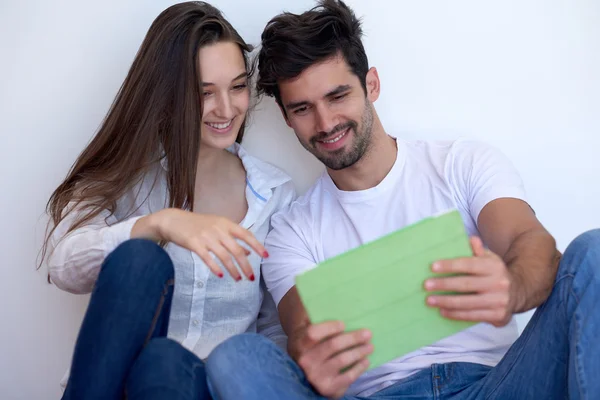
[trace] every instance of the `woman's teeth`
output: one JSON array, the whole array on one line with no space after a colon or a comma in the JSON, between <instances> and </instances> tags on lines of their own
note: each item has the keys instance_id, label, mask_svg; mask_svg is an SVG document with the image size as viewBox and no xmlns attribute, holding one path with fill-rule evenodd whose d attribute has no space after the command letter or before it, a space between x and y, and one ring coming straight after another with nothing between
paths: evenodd
<instances>
[{"instance_id":1,"label":"woman's teeth","mask_svg":"<svg viewBox=\"0 0 600 400\"><path fill-rule=\"evenodd\" d=\"M207 122L206 124L216 129L224 129L228 128L231 124L233 120L231 120L225 123L211 123Z\"/></svg>"}]
</instances>

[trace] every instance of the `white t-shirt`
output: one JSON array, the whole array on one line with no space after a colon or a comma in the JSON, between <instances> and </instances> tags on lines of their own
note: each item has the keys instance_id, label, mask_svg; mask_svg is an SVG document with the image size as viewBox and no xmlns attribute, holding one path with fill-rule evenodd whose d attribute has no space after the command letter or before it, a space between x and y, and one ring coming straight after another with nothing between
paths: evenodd
<instances>
[{"instance_id":1,"label":"white t-shirt","mask_svg":"<svg viewBox=\"0 0 600 400\"><path fill-rule=\"evenodd\" d=\"M318 263L427 217L453 208L460 210L468 235L479 235L476 222L479 214L486 204L495 199L508 197L526 200L521 178L509 160L493 147L469 140L459 140L451 142L408 142L397 139L397 158L390 172L376 187L360 191L340 191L327 173L323 174L304 196L300 197L287 208L274 215L271 221L273 229L264 242L271 256L263 261L262 272L269 291L277 304L294 285L295 276L314 267ZM435 363L470 362L493 366L497 364L519 335L514 318L507 326L500 328L482 323L371 370L361 376L349 389L348 395L367 396Z\"/></svg>"}]
</instances>

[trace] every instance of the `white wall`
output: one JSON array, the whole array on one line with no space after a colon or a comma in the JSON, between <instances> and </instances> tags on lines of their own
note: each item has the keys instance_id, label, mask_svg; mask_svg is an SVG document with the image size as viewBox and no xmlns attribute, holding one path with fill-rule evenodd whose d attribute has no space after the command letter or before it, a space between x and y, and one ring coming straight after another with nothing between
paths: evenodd
<instances>
[{"instance_id":1,"label":"white wall","mask_svg":"<svg viewBox=\"0 0 600 400\"><path fill-rule=\"evenodd\" d=\"M556 237L561 249L580 232L600 225L598 202L600 195L600 3L594 0L510 0L487 2L473 0L437 1L348 0L364 19L365 41L371 64L378 67L383 87L382 96L376 105L387 131L408 138L435 139L465 135L489 141L507 153L521 171L539 217ZM64 294L45 283L44 271L35 270L35 260L42 236L44 203L94 132L116 92L152 19L173 1L137 0L74 1L4 0L0 3L0 99L1 159L2 283L0 315L0 394L3 399L59 399L58 382L67 364L87 298ZM281 166L293 176L302 192L321 169L317 163L301 149L269 100L262 104L245 143L251 152ZM214 0L246 39L256 44L267 20L283 9L299 11L315 4L308 0Z\"/></svg>"}]
</instances>

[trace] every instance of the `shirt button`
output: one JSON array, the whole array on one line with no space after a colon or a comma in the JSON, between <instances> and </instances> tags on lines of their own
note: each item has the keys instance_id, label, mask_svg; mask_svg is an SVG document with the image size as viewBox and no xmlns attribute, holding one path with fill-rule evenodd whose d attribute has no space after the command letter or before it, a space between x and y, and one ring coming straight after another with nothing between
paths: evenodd
<instances>
[{"instance_id":1,"label":"shirt button","mask_svg":"<svg viewBox=\"0 0 600 400\"><path fill-rule=\"evenodd\" d=\"M202 281L198 281L196 285L198 287L196 288L202 289L204 287L204 283Z\"/></svg>"},{"instance_id":2,"label":"shirt button","mask_svg":"<svg viewBox=\"0 0 600 400\"><path fill-rule=\"evenodd\" d=\"M194 320L193 323L194 326L198 326L199 325L199 321L198 320Z\"/></svg>"}]
</instances>

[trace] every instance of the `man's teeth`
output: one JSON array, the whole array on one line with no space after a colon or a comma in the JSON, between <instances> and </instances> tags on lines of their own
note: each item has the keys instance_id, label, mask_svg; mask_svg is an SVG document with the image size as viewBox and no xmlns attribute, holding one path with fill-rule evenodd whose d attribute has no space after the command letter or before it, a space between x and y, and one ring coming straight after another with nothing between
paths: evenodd
<instances>
[{"instance_id":1,"label":"man's teeth","mask_svg":"<svg viewBox=\"0 0 600 400\"><path fill-rule=\"evenodd\" d=\"M328 143L328 144L338 142L344 135L345 137L346 131L345 131L338 136L333 139L329 140L323 140L324 143Z\"/></svg>"},{"instance_id":2,"label":"man's teeth","mask_svg":"<svg viewBox=\"0 0 600 400\"><path fill-rule=\"evenodd\" d=\"M224 123L208 123L207 121L207 125L208 125L211 127L218 129L224 129L228 128L231 124L233 120L228 121L230 122Z\"/></svg>"}]
</instances>

